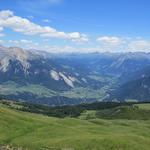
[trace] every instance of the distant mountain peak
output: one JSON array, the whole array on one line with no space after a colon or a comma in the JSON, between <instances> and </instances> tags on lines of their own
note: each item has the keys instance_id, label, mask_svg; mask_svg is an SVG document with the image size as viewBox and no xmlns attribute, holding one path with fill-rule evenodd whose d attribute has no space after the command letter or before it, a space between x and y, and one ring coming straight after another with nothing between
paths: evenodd
<instances>
[{"instance_id":1,"label":"distant mountain peak","mask_svg":"<svg viewBox=\"0 0 150 150\"><path fill-rule=\"evenodd\" d=\"M28 60L30 57L30 56L29 52L21 48L17 47L7 47L9 48L2 46L0 46L0 70L4 71L5 72L6 72L10 63L10 61L12 61L16 60L20 62L23 67L25 71L30 67L30 65L28 61Z\"/></svg>"}]
</instances>

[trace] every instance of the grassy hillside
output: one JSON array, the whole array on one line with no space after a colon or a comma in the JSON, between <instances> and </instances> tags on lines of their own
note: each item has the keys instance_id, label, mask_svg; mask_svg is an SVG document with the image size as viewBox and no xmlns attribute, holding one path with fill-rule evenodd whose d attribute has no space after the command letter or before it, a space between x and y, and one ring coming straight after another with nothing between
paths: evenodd
<instances>
[{"instance_id":1,"label":"grassy hillside","mask_svg":"<svg viewBox=\"0 0 150 150\"><path fill-rule=\"evenodd\" d=\"M146 104L135 104L136 107L137 105L140 109L145 110L150 110L150 104L148 103L144 103Z\"/></svg>"},{"instance_id":2,"label":"grassy hillside","mask_svg":"<svg viewBox=\"0 0 150 150\"><path fill-rule=\"evenodd\" d=\"M84 119L67 118L61 119L43 116L25 112L21 112L13 109L8 108L6 105L0 104L0 145L8 145L26 148L30 150L91 150L149 150L150 144L150 120L144 121L145 120L140 121L136 120L110 120L96 119L82 120Z\"/></svg>"},{"instance_id":3,"label":"grassy hillside","mask_svg":"<svg viewBox=\"0 0 150 150\"><path fill-rule=\"evenodd\" d=\"M137 104L139 105L125 106L121 106L109 109L107 109L101 110L96 112L96 117L106 119L122 119L137 120L146 120L150 119L150 108L149 110L147 109L141 109L141 105L143 104Z\"/></svg>"}]
</instances>

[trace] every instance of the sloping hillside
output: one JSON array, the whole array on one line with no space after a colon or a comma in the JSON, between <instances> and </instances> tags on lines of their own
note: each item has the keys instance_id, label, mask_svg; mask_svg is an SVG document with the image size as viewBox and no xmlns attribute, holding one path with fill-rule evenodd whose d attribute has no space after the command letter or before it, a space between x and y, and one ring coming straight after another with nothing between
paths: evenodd
<instances>
[{"instance_id":1,"label":"sloping hillside","mask_svg":"<svg viewBox=\"0 0 150 150\"><path fill-rule=\"evenodd\" d=\"M19 147L26 148L30 150L46 150L50 149L59 150L69 149L74 150L85 150L89 149L90 150L94 149L99 150L121 150L119 149L126 150L149 150L150 144L150 120L146 121L130 120L132 121L124 120L103 120L99 119L85 120L69 118L61 119L43 116L29 113L21 112L11 109L6 106L1 104L0 107L0 145L10 145L13 147Z\"/></svg>"},{"instance_id":2,"label":"sloping hillside","mask_svg":"<svg viewBox=\"0 0 150 150\"><path fill-rule=\"evenodd\" d=\"M117 98L119 100L126 100L131 99L139 101L150 101L150 76L146 77L143 77L136 80L133 80L126 83L122 85L118 88L117 89L113 94L115 94L111 97L113 98Z\"/></svg>"}]
</instances>

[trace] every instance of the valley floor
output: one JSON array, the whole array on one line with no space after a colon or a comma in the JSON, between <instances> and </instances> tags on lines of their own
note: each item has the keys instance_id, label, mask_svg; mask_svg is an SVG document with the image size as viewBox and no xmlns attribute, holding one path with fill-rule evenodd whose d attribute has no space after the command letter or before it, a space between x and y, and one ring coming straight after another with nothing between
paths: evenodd
<instances>
[{"instance_id":1,"label":"valley floor","mask_svg":"<svg viewBox=\"0 0 150 150\"><path fill-rule=\"evenodd\" d=\"M28 150L150 150L150 120L119 120L115 120L93 119L87 120L68 118L60 119L51 117L47 117L42 115L31 114L33 113L22 112L15 110L7 108L6 106L0 105L0 145L4 146L9 145L13 147L21 147Z\"/></svg>"}]
</instances>

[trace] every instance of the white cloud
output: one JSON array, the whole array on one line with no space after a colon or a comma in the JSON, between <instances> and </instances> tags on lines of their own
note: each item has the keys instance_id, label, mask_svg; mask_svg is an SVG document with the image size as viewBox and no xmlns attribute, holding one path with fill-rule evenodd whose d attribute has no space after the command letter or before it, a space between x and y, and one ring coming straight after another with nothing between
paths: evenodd
<instances>
[{"instance_id":1,"label":"white cloud","mask_svg":"<svg viewBox=\"0 0 150 150\"><path fill-rule=\"evenodd\" d=\"M140 52L142 51L145 52L150 52L150 40L146 40L141 38L142 37L131 38L133 37L125 37L109 36L111 37L107 36L105 36L97 38L97 41L100 42L100 47L98 48L102 50L101 51L119 52L138 52L136 51Z\"/></svg>"},{"instance_id":2,"label":"white cloud","mask_svg":"<svg viewBox=\"0 0 150 150\"><path fill-rule=\"evenodd\" d=\"M5 36L5 34L1 33L3 31L3 27L0 27L0 38L1 37Z\"/></svg>"},{"instance_id":3,"label":"white cloud","mask_svg":"<svg viewBox=\"0 0 150 150\"><path fill-rule=\"evenodd\" d=\"M30 40L23 39L19 40L11 40L7 41L10 43L17 44L29 44L34 43Z\"/></svg>"},{"instance_id":4,"label":"white cloud","mask_svg":"<svg viewBox=\"0 0 150 150\"><path fill-rule=\"evenodd\" d=\"M0 19L6 19L10 17L11 16L13 16L13 12L9 10L3 10L5 11L0 11Z\"/></svg>"},{"instance_id":5,"label":"white cloud","mask_svg":"<svg viewBox=\"0 0 150 150\"><path fill-rule=\"evenodd\" d=\"M88 42L89 40L87 36L88 35L82 34L78 33L80 32L75 32L73 33L69 33L70 39L71 37L73 41L82 42Z\"/></svg>"},{"instance_id":6,"label":"white cloud","mask_svg":"<svg viewBox=\"0 0 150 150\"><path fill-rule=\"evenodd\" d=\"M121 51L123 49L125 42L125 41L122 37L112 36L100 36L102 37L98 37L97 40L99 43L99 47L100 51L104 51L102 52L106 51L113 52Z\"/></svg>"},{"instance_id":7,"label":"white cloud","mask_svg":"<svg viewBox=\"0 0 150 150\"><path fill-rule=\"evenodd\" d=\"M23 42L21 43L34 43L30 40L23 39L19 41Z\"/></svg>"},{"instance_id":8,"label":"white cloud","mask_svg":"<svg viewBox=\"0 0 150 150\"><path fill-rule=\"evenodd\" d=\"M2 40L0 40L0 44L3 44L5 42Z\"/></svg>"},{"instance_id":9,"label":"white cloud","mask_svg":"<svg viewBox=\"0 0 150 150\"><path fill-rule=\"evenodd\" d=\"M3 27L0 27L0 32L4 31L3 30Z\"/></svg>"},{"instance_id":10,"label":"white cloud","mask_svg":"<svg viewBox=\"0 0 150 150\"><path fill-rule=\"evenodd\" d=\"M121 42L123 42L121 38L113 36L112 37L110 36L104 36L102 37L98 37L97 40L98 41L102 43L103 44L107 44L117 46L121 44L123 43Z\"/></svg>"},{"instance_id":11,"label":"white cloud","mask_svg":"<svg viewBox=\"0 0 150 150\"><path fill-rule=\"evenodd\" d=\"M82 47L75 47L67 45L65 46L51 45L46 45L41 48L40 47L37 49L53 53L86 53L101 52L106 52L106 50L102 49L103 48L96 46L98 47L87 47L89 46L84 47L80 48Z\"/></svg>"},{"instance_id":12,"label":"white cloud","mask_svg":"<svg viewBox=\"0 0 150 150\"><path fill-rule=\"evenodd\" d=\"M128 39L124 38L124 40L123 44L117 47L117 46L114 47L110 46L92 45L87 44L86 46L82 47L78 46L76 47L69 45L60 46L58 45L51 45L46 42L44 42L44 44L39 43L31 41L32 40L23 39L17 40L13 40L5 41L6 44L10 46L16 46L21 47L26 49L30 49L41 50L53 53L85 53L102 52L138 52L150 52L150 40L146 40L142 39L139 40L135 39L135 40L132 38ZM0 43L4 44L4 41L0 42Z\"/></svg>"},{"instance_id":13,"label":"white cloud","mask_svg":"<svg viewBox=\"0 0 150 150\"><path fill-rule=\"evenodd\" d=\"M25 49L38 49L36 50L41 49L42 49L43 45L42 47L42 44L40 48L40 44L36 42L30 41L32 40L21 39L19 40L8 40L6 43L8 44L6 45L13 46L17 47L15 46L20 47L21 47Z\"/></svg>"},{"instance_id":14,"label":"white cloud","mask_svg":"<svg viewBox=\"0 0 150 150\"><path fill-rule=\"evenodd\" d=\"M6 36L4 35L6 34L1 33L0 32L0 37Z\"/></svg>"},{"instance_id":15,"label":"white cloud","mask_svg":"<svg viewBox=\"0 0 150 150\"><path fill-rule=\"evenodd\" d=\"M34 19L34 16L30 15L31 16L27 16L27 18L32 19Z\"/></svg>"},{"instance_id":16,"label":"white cloud","mask_svg":"<svg viewBox=\"0 0 150 150\"><path fill-rule=\"evenodd\" d=\"M43 22L47 23L52 22L48 19L44 19Z\"/></svg>"},{"instance_id":17,"label":"white cloud","mask_svg":"<svg viewBox=\"0 0 150 150\"><path fill-rule=\"evenodd\" d=\"M129 42L128 46L128 50L133 51L141 51L150 52L150 40L144 40L140 39L142 40L136 40Z\"/></svg>"},{"instance_id":18,"label":"white cloud","mask_svg":"<svg viewBox=\"0 0 150 150\"><path fill-rule=\"evenodd\" d=\"M0 27L3 28L9 28L16 32L18 32L27 35L40 35L38 36L53 38L66 39L74 41L82 41L80 42L88 41L88 37L84 34L82 34L78 32L66 33L61 31L57 31L57 30L49 26L41 26L30 21L28 19L17 16L15 16L13 12L9 10L3 10L5 11L0 11Z\"/></svg>"}]
</instances>

